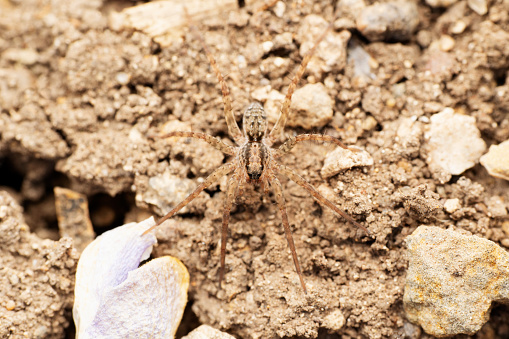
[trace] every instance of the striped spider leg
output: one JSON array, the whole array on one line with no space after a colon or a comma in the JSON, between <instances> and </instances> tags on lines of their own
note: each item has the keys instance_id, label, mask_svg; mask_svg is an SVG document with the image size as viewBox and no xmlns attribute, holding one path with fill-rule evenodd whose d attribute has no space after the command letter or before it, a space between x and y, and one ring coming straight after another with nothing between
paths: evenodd
<instances>
[{"instance_id":1,"label":"striped spider leg","mask_svg":"<svg viewBox=\"0 0 509 339\"><path fill-rule=\"evenodd\" d=\"M286 210L286 206L281 183L275 174L282 174L305 189L321 204L328 207L352 224L363 230L366 234L370 235L370 231L322 195L310 184L292 169L281 164L277 160L292 149L299 142L310 140L334 143L338 146L346 149L350 149L339 140L331 136L316 134L303 134L289 139L277 149L271 147L278 139L282 133L289 113L291 98L295 89L318 45L324 38L331 27L332 22L317 40L311 50L306 54L290 84L282 106L278 120L272 130L267 135L267 116L261 104L255 102L249 105L243 115L243 131L238 126L232 108L230 94L225 80L221 73L211 52L197 28L191 23L190 27L194 34L201 44L221 87L223 100L225 117L229 133L238 146L229 146L217 138L203 133L195 132L173 132L161 137L189 137L201 139L226 154L232 156L231 160L218 168L203 181L193 192L148 230L144 234L148 232L176 214L180 210L200 194L204 190L223 176L232 173L227 185L226 198L224 202L221 235L221 255L219 277L219 286L224 276L227 234L231 208L236 198L239 188L245 184L261 185L266 193L272 187L281 216L286 238L291 252L296 271L299 277L302 288L307 293Z\"/></svg>"}]
</instances>

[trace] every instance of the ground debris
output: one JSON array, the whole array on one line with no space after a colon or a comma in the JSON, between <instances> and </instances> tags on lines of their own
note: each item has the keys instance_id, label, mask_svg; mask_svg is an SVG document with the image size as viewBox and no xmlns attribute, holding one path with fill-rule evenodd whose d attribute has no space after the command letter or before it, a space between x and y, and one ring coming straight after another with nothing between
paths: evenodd
<instances>
[{"instance_id":1,"label":"ground debris","mask_svg":"<svg viewBox=\"0 0 509 339\"><path fill-rule=\"evenodd\" d=\"M77 192L56 186L54 190L55 196L56 211L58 220L58 224L61 237L69 237L73 239L76 249L81 253L86 246L95 238L95 235L89 215L88 201L86 196Z\"/></svg>"},{"instance_id":2,"label":"ground debris","mask_svg":"<svg viewBox=\"0 0 509 339\"><path fill-rule=\"evenodd\" d=\"M410 216L421 222L428 222L436 219L437 215L443 210L442 204L438 201L439 195L426 188L426 185L421 185L415 188L403 187L400 191L396 193L394 199L397 201L402 201L404 208Z\"/></svg>"}]
</instances>

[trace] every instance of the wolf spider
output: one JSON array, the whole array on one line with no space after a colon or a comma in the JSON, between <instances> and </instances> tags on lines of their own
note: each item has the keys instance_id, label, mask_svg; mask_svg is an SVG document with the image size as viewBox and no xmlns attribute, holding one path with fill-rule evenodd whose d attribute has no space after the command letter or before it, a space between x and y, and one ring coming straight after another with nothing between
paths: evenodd
<instances>
[{"instance_id":1,"label":"wolf spider","mask_svg":"<svg viewBox=\"0 0 509 339\"><path fill-rule=\"evenodd\" d=\"M276 124L267 136L267 130L268 126L266 113L260 103L255 102L249 105L243 115L243 133L238 126L232 108L230 93L224 78L221 73L211 52L197 28L191 23L190 28L201 44L221 86L225 117L229 133L238 146L231 146L210 135L198 132L174 132L161 136L161 138L178 137L195 138L203 140L222 152L233 157L233 159L219 167L211 174L187 197L143 234L148 232L176 214L180 210L200 194L204 190L223 176L234 172L228 181L227 190L227 195L224 205L221 234L221 256L219 276L219 287L224 276L227 233L231 209L238 193L238 188L244 184L260 185L266 194L270 185L274 192L276 201L281 213L284 230L293 259L294 265L304 292L307 292L296 251L286 211L285 202L281 184L275 174L282 174L304 188L320 203L328 207L351 223L370 235L370 231L332 203L322 195L309 183L290 168L276 161L292 149L299 142L310 140L334 143L338 146L353 151L336 138L327 135L315 134L304 134L291 137L278 148L271 147L281 135L288 116L292 95L318 45L324 38L331 27L332 22L318 39L310 51L306 54L290 84Z\"/></svg>"}]
</instances>

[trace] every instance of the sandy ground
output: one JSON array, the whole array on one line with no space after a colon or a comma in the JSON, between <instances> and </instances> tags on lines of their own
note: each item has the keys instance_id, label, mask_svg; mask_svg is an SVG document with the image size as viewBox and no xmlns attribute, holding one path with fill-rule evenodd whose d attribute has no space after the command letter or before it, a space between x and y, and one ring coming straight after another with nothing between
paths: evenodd
<instances>
[{"instance_id":1,"label":"sandy ground","mask_svg":"<svg viewBox=\"0 0 509 339\"><path fill-rule=\"evenodd\" d=\"M300 337L305 338L430 338L405 319L402 303L406 266L404 239L420 225L455 226L508 247L507 209L509 205L508 182L490 177L480 164L444 182L444 174L429 167L423 134L431 116L447 107L476 118L476 125L488 146L509 139L509 96L496 96L501 90L509 94L508 67L509 2L501 0L490 1L488 14L480 16L460 1L448 10L417 4L419 24L405 41L370 42L355 29L355 10L345 10L341 21L335 24L334 35L349 27L353 41L371 55L371 71L363 78L343 53L338 63L325 67L318 62L311 66L299 85L322 82L333 103L333 115L325 126L301 126L298 115L285 131L287 136L311 132L328 134L369 151L375 165L347 170L324 180L320 175L325 156L335 148L329 144L301 143L282 160L373 233L373 239L320 205L299 186L281 176L292 230L309 293L302 292L289 252L275 199L258 188L245 190L232 210L223 289L218 288L220 226L227 179L209 188L176 217L160 227L155 255L171 254L181 259L191 272L190 306L184 318L185 329L206 323L242 338ZM67 187L88 195L92 222L97 234L126 221L140 220L153 213L160 215L228 158L198 140L153 140L147 137L173 127L208 133L232 145L225 123L220 88L198 41L186 30L169 46L162 47L140 31L111 29L109 13L134 5L129 2L75 1L0 1L0 184L23 206L26 223L40 238L59 239L52 187ZM298 50L308 38L309 14L330 21L335 7L328 1L299 1L281 3L266 11L256 12L259 2L199 20L198 25L228 82L238 123L246 106L260 96L267 108L271 89L284 94L302 58ZM501 338L509 336L509 307L495 304L490 320L475 337L480 338ZM167 177L175 186L166 197L156 196L151 177ZM462 208L449 214L441 208L447 199L458 198ZM63 337L69 319L69 303L65 303L67 320L60 321L61 331L39 337ZM467 25L459 34L451 31L459 20ZM21 316L25 310L21 304L7 316ZM445 33L453 39L452 49L442 37Z\"/></svg>"}]
</instances>

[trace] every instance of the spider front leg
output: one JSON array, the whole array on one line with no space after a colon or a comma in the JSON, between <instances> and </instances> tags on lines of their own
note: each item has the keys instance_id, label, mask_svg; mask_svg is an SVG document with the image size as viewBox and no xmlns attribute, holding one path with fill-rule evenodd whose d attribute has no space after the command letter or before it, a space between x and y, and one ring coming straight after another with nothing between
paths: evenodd
<instances>
[{"instance_id":1,"label":"spider front leg","mask_svg":"<svg viewBox=\"0 0 509 339\"><path fill-rule=\"evenodd\" d=\"M194 199L205 189L221 177L231 172L235 167L234 163L230 162L225 164L224 164L218 168L204 180L204 182L197 187L194 191L181 202L176 206L162 218L153 226L147 230L142 234L144 235L148 233L155 228L160 225L165 221L170 218Z\"/></svg>"},{"instance_id":2,"label":"spider front leg","mask_svg":"<svg viewBox=\"0 0 509 339\"><path fill-rule=\"evenodd\" d=\"M205 52L211 66L221 86L224 107L224 111L226 122L228 127L229 133L238 145L242 144L244 140L244 137L240 129L237 124L232 108L232 101L230 97L229 89L223 76L222 75L210 49L203 38L198 29L194 24L186 11L187 18L190 23L190 27L192 31L195 36L200 42Z\"/></svg>"},{"instance_id":3,"label":"spider front leg","mask_svg":"<svg viewBox=\"0 0 509 339\"><path fill-rule=\"evenodd\" d=\"M290 84L281 109L279 117L275 125L268 136L267 139L271 146L280 137L284 128L289 113L292 95L295 90L298 83L303 75L308 64L315 52L317 48L320 43L325 37L332 26L334 22L331 22L326 29L318 39L313 46L307 53L304 57L295 75Z\"/></svg>"},{"instance_id":4,"label":"spider front leg","mask_svg":"<svg viewBox=\"0 0 509 339\"><path fill-rule=\"evenodd\" d=\"M299 277L303 290L307 295L307 290L304 281L300 265L296 251L294 242L286 211L285 199L282 191L282 187L280 181L272 174L270 178L270 183L274 190L276 200L281 213L283 225L288 244L290 248L296 271Z\"/></svg>"},{"instance_id":5,"label":"spider front leg","mask_svg":"<svg viewBox=\"0 0 509 339\"><path fill-rule=\"evenodd\" d=\"M239 181L240 175L238 171L231 176L228 182L227 192L227 196L224 202L223 214L221 234L221 257L220 261L219 284L219 288L221 288L221 283L224 277L225 265L226 247L227 235L230 213L232 206L235 200L237 189L239 185Z\"/></svg>"},{"instance_id":6,"label":"spider front leg","mask_svg":"<svg viewBox=\"0 0 509 339\"><path fill-rule=\"evenodd\" d=\"M275 168L280 172L299 185L305 189L320 203L328 207L354 225L361 229L369 236L371 236L371 232L367 228L360 224L345 212L340 209L334 204L322 195L310 184L306 180L296 173L291 169L281 164L275 163Z\"/></svg>"},{"instance_id":7,"label":"spider front leg","mask_svg":"<svg viewBox=\"0 0 509 339\"><path fill-rule=\"evenodd\" d=\"M203 140L208 143L215 148L224 153L230 155L235 155L236 153L235 147L226 144L219 139L210 135L203 133L199 132L183 131L175 131L158 137L162 138L179 137L191 137Z\"/></svg>"},{"instance_id":8,"label":"spider front leg","mask_svg":"<svg viewBox=\"0 0 509 339\"><path fill-rule=\"evenodd\" d=\"M358 152L360 150L350 148L344 144L338 139L334 137L328 135L314 134L302 134L295 137L290 138L278 148L278 150L275 155L276 157L280 157L285 154L289 152L299 142L311 140L316 141L329 142L333 143L342 148L350 150L354 152Z\"/></svg>"}]
</instances>

